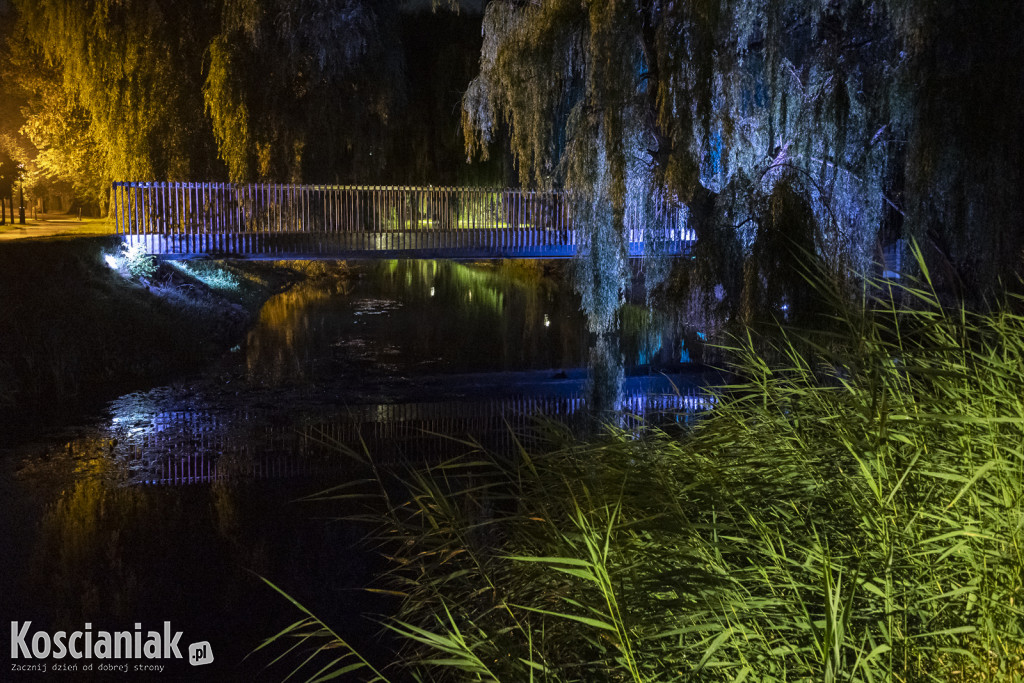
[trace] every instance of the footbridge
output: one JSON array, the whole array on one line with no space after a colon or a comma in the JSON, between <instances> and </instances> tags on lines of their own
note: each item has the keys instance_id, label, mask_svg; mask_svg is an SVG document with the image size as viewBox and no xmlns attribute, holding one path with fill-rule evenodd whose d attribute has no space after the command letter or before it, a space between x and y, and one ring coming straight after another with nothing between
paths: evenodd
<instances>
[{"instance_id":1,"label":"footbridge","mask_svg":"<svg viewBox=\"0 0 1024 683\"><path fill-rule=\"evenodd\" d=\"M127 244L143 246L150 254L173 258L200 256L287 259L345 258L565 258L574 256L582 245L581 231L565 192L500 188L206 183L196 182L114 182L112 211L118 233ZM682 254L694 240L679 208L663 202L650 208L626 210L624 232L631 258L655 253Z\"/></svg>"}]
</instances>

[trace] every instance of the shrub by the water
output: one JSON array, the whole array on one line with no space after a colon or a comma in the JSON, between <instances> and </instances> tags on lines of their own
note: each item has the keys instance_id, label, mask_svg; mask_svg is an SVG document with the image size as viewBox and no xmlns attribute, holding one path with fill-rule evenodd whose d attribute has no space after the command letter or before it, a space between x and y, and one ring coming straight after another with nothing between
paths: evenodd
<instances>
[{"instance_id":1,"label":"shrub by the water","mask_svg":"<svg viewBox=\"0 0 1024 683\"><path fill-rule=\"evenodd\" d=\"M787 359L771 366L748 342L733 349L737 383L717 389L715 408L683 438L653 426L638 432L609 429L604 437L581 444L564 435L560 445L509 460L479 454L405 475L403 498L377 493L379 540L393 564L383 588L400 596L400 608L384 625L401 638L400 671L378 674L312 615L268 643L275 647L291 636L321 653L306 665L309 675L326 665L321 676L348 666L363 680L413 675L419 680L552 681L1010 681L1024 678L1024 322L1017 300L984 315L945 308L926 287L899 293L911 306L875 304L848 308L834 336L783 340L769 357Z\"/></svg>"},{"instance_id":2,"label":"shrub by the water","mask_svg":"<svg viewBox=\"0 0 1024 683\"><path fill-rule=\"evenodd\" d=\"M138 279L148 279L152 277L157 270L157 266L155 258L149 254L144 246L140 242L132 245L124 244L121 245L121 257L123 262L123 266L131 277Z\"/></svg>"}]
</instances>

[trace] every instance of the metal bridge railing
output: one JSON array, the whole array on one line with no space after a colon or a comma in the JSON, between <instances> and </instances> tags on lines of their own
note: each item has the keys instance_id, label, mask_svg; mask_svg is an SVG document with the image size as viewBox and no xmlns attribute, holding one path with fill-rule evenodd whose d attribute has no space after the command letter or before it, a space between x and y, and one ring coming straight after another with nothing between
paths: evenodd
<instances>
[{"instance_id":1,"label":"metal bridge railing","mask_svg":"<svg viewBox=\"0 0 1024 683\"><path fill-rule=\"evenodd\" d=\"M392 251L476 251L514 254L531 252L570 255L577 249L577 234L565 192L457 187L299 185L259 183L240 184L183 182L117 182L113 184L113 210L117 231L127 242L143 244L150 253L166 255L208 253L249 255L270 254L326 254ZM653 243L677 246L693 238L681 224L679 209L665 204L652 212L626 211L626 238L630 244Z\"/></svg>"}]
</instances>

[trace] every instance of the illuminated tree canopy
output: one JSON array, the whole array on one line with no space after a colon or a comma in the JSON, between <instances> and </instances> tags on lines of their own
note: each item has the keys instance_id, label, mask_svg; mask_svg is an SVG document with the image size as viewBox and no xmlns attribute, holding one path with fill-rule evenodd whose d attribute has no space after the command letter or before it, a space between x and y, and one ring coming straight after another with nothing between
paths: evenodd
<instances>
[{"instance_id":1,"label":"illuminated tree canopy","mask_svg":"<svg viewBox=\"0 0 1024 683\"><path fill-rule=\"evenodd\" d=\"M18 23L5 42L11 49L0 61L24 98L22 131L38 150L35 162L39 174L71 181L81 195L104 202L111 181L119 179L201 179L297 181L318 182L344 180L376 181L384 170L389 126L405 103L404 59L399 27L404 15L397 0L218 0L206 3L181 3L168 0L12 0Z\"/></svg>"},{"instance_id":2,"label":"illuminated tree canopy","mask_svg":"<svg viewBox=\"0 0 1024 683\"><path fill-rule=\"evenodd\" d=\"M10 71L11 56L7 44L7 39L12 33L10 10L4 0L0 0L0 210L0 222L6 222L6 212L8 205L13 209L11 198L15 183L21 179L30 154L27 141L17 132L22 123L20 108L26 104L21 89L15 86Z\"/></svg>"},{"instance_id":3,"label":"illuminated tree canopy","mask_svg":"<svg viewBox=\"0 0 1024 683\"><path fill-rule=\"evenodd\" d=\"M203 173L212 137L203 137L201 89L201 60L205 45L201 39L213 19L201 4L184 6L172 1L128 2L98 0L70 3L59 0L24 0L15 3L26 31L48 61L60 69L64 87L88 112L93 133L104 154L104 168L111 178L180 178Z\"/></svg>"},{"instance_id":4,"label":"illuminated tree canopy","mask_svg":"<svg viewBox=\"0 0 1024 683\"><path fill-rule=\"evenodd\" d=\"M76 90L65 87L61 73L27 45L21 44L14 51L10 61L18 70L17 80L21 94L25 97L22 109L28 114L21 118L16 125L7 125L8 130L21 130L22 158L29 168L28 183L34 186L41 186L53 181L68 182L76 196L87 201L102 201L106 193L104 156L94 133L92 118L80 101Z\"/></svg>"},{"instance_id":5,"label":"illuminated tree canopy","mask_svg":"<svg viewBox=\"0 0 1024 683\"><path fill-rule=\"evenodd\" d=\"M663 193L684 205L698 237L696 273L706 285L720 285L718 298L729 313L752 313L795 297L800 278L793 253L813 253L839 273L848 268L865 272L883 244L911 234L966 288L984 290L1018 266L1021 248L1022 58L1019 36L1024 10L1019 2L1000 0L985 3L888 0L591 0L493 1L486 7L480 73L464 96L463 119L468 153L484 153L499 126L507 126L522 182L569 187L589 208L604 255L593 256L584 277L622 271L621 249L609 249L606 241L620 235L624 210Z\"/></svg>"}]
</instances>

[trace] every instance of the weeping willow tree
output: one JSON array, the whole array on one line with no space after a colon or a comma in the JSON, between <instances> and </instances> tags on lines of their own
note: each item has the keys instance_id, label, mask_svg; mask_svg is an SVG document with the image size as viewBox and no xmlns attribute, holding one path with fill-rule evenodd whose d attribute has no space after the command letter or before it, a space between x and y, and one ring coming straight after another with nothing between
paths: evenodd
<instances>
[{"instance_id":1,"label":"weeping willow tree","mask_svg":"<svg viewBox=\"0 0 1024 683\"><path fill-rule=\"evenodd\" d=\"M403 91L401 47L395 25L397 3L362 0L225 0L184 4L166 0L12 0L19 27L7 38L13 57L0 56L28 98L24 130L37 146L40 166L47 174L93 190L103 205L111 180L260 179L286 181L335 179L356 168L362 181L374 176L388 120Z\"/></svg>"},{"instance_id":2,"label":"weeping willow tree","mask_svg":"<svg viewBox=\"0 0 1024 683\"><path fill-rule=\"evenodd\" d=\"M103 187L109 186L109 180L129 178L186 178L206 175L214 158L213 139L204 123L201 93L201 59L210 26L215 25L206 5L189 5L186 9L172 0L84 0L78 3L61 0L14 0L22 26L21 34L28 37L58 71L68 100L88 113L90 134L102 153Z\"/></svg>"},{"instance_id":3,"label":"weeping willow tree","mask_svg":"<svg viewBox=\"0 0 1024 683\"><path fill-rule=\"evenodd\" d=\"M808 254L836 272L865 271L878 255L879 237L891 241L905 232L930 238L962 277L982 261L991 267L987 284L1019 263L1020 208L1004 211L1020 195L1021 49L1012 37L1022 26L1020 3L998 0L991 3L835 0L545 0L538 2L493 0L486 9L480 71L463 98L463 120L468 152L485 154L500 125L507 127L522 182L567 187L575 196L586 249L580 280L585 304L600 328L609 324L622 291L624 264L623 216L628 206L662 196L681 204L696 235L695 274L710 302L729 315L777 310L798 300L803 275L790 264ZM1000 70L1001 54L1014 62Z\"/></svg>"},{"instance_id":4,"label":"weeping willow tree","mask_svg":"<svg viewBox=\"0 0 1024 683\"><path fill-rule=\"evenodd\" d=\"M364 179L374 170L372 153L381 148L384 125L400 98L402 71L401 51L394 21L395 3L348 0L341 3L324 0L228 0L223 4L222 29L210 43L208 74L202 91L221 155L234 181L256 178L332 180L345 173L341 159L358 159Z\"/></svg>"}]
</instances>

